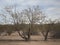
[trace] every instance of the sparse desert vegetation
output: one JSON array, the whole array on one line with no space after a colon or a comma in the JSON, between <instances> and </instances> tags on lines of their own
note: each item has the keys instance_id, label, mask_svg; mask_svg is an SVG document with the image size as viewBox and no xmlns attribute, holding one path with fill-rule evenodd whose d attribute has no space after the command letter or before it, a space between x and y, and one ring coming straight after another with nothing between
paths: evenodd
<instances>
[{"instance_id":1,"label":"sparse desert vegetation","mask_svg":"<svg viewBox=\"0 0 60 45\"><path fill-rule=\"evenodd\" d=\"M12 5L8 5L8 3L7 4L6 6L0 5L0 6L3 6L3 8L0 7L0 45L60 45L60 18L58 18L59 16L57 16L57 18L55 18L56 15L60 15L60 10L57 10L58 9L52 8L51 6L55 7L55 4L57 4L57 3L54 3L54 6L52 5L53 3L51 5L49 4L49 6L48 7L45 6L45 8L43 8L44 6L42 6L43 4L41 5L42 7L40 7L40 4L41 2L40 3L38 2L39 5L36 5L37 4L37 1L41 1L41 0L31 0L32 2L29 3L30 0L27 0L25 1L25 0L22 1L22 0L19 0L19 1L26 2L29 4L33 2L33 3L36 3L35 5L34 4L30 4L34 6L29 6L29 5L26 5L26 7L24 6L23 5L25 5L24 3L23 5L20 5L21 2L19 2L15 0L13 0L14 1L14 4L13 3L11 3ZM51 12L47 10L54 10L54 11L52 11ZM15 4L15 3L18 2L19 4ZM9 1L6 0L8 2L12 1L12 0ZM47 3L48 2L47 0L45 2ZM54 17L51 14L55 15ZM58 2L55 0L55 2ZM20 7L20 6L23 6L23 7ZM51 15L50 17L48 15ZM42 1L44 3L44 1ZM50 0L49 2L51 2ZM58 12L57 14L56 12ZM3 2L3 1L1 0ZM47 13L45 14L45 13ZM16 2L15 2L16 1ZM28 1L28 2L27 1ZM47 1L47 2L46 2ZM1 4L1 3L0 3ZM59 4L59 3L58 3ZM44 4L45 5L45 4ZM58 5L57 6L58 6ZM50 8L49 7L50 7ZM58 8L59 9L59 8ZM55 11L55 12L54 12ZM54 12L54 13L53 12ZM52 18L51 18L52 17Z\"/></svg>"}]
</instances>

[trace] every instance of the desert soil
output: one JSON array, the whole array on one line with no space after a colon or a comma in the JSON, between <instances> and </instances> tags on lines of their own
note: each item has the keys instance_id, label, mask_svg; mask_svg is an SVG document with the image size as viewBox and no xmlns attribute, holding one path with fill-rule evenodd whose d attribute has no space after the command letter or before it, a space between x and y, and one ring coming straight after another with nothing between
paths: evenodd
<instances>
[{"instance_id":1,"label":"desert soil","mask_svg":"<svg viewBox=\"0 0 60 45\"><path fill-rule=\"evenodd\" d=\"M42 41L44 40L43 36L37 35L39 36L31 36L31 40L29 41L25 41L19 36L0 36L0 45L60 45L60 39L48 39L48 41Z\"/></svg>"}]
</instances>

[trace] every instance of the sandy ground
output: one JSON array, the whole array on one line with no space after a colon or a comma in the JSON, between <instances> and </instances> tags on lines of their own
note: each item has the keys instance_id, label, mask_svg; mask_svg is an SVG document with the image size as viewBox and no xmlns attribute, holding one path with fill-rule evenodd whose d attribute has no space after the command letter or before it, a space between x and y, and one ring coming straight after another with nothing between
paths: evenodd
<instances>
[{"instance_id":1,"label":"sandy ground","mask_svg":"<svg viewBox=\"0 0 60 45\"><path fill-rule=\"evenodd\" d=\"M60 39L56 40L56 39L51 40L53 39L49 39L48 41L43 41L43 37L39 35L37 36L31 36L31 41L25 41L19 36L0 36L0 45L60 45Z\"/></svg>"},{"instance_id":2,"label":"sandy ground","mask_svg":"<svg viewBox=\"0 0 60 45\"><path fill-rule=\"evenodd\" d=\"M0 45L60 45L60 42L50 42L38 41L31 41L27 42L23 41L0 41Z\"/></svg>"}]
</instances>

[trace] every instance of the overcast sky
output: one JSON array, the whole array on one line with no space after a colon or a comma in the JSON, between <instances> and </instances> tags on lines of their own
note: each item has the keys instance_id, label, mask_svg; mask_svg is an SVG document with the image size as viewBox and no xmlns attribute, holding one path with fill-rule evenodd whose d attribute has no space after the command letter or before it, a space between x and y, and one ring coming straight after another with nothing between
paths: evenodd
<instances>
[{"instance_id":1,"label":"overcast sky","mask_svg":"<svg viewBox=\"0 0 60 45\"><path fill-rule=\"evenodd\" d=\"M60 0L0 0L0 10L6 6L13 5L17 5L18 8L23 9L25 8L34 6L39 5L41 9L45 12L45 15L49 16L47 17L53 19L60 18ZM1 15L0 17L1 18ZM0 19L0 20L1 20L2 19Z\"/></svg>"}]
</instances>

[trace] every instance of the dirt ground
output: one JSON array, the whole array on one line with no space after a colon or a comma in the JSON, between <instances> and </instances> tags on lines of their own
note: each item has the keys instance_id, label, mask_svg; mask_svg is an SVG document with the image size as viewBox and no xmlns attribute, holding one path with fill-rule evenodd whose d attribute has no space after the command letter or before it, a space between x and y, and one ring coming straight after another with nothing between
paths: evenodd
<instances>
[{"instance_id":1,"label":"dirt ground","mask_svg":"<svg viewBox=\"0 0 60 45\"><path fill-rule=\"evenodd\" d=\"M32 41L28 42L22 41L0 41L0 45L60 45L60 42L50 42L38 41Z\"/></svg>"},{"instance_id":2,"label":"dirt ground","mask_svg":"<svg viewBox=\"0 0 60 45\"><path fill-rule=\"evenodd\" d=\"M48 41L42 41L44 40L43 36L39 36L41 35L37 36L31 36L31 40L29 41L25 41L19 36L0 36L0 45L60 45L60 39L48 39Z\"/></svg>"}]
</instances>

